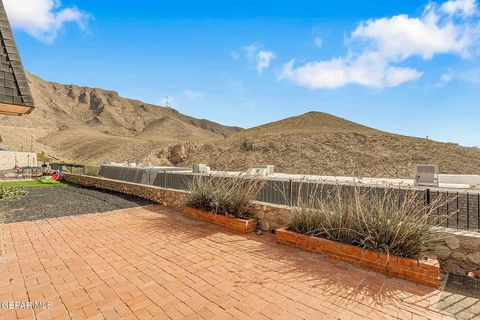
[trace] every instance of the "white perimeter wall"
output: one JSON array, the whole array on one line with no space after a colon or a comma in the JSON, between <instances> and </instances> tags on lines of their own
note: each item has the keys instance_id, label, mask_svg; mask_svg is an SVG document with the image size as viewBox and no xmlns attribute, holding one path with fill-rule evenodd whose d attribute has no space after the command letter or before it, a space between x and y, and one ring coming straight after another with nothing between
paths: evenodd
<instances>
[{"instance_id":1,"label":"white perimeter wall","mask_svg":"<svg viewBox=\"0 0 480 320\"><path fill-rule=\"evenodd\" d=\"M475 185L480 184L480 175L463 175L443 174L439 174L439 183L442 184L458 184Z\"/></svg>"},{"instance_id":2,"label":"white perimeter wall","mask_svg":"<svg viewBox=\"0 0 480 320\"><path fill-rule=\"evenodd\" d=\"M34 167L38 166L37 161L37 153L24 152L4 151L0 151L0 170L12 169L16 166L21 167L29 166Z\"/></svg>"}]
</instances>

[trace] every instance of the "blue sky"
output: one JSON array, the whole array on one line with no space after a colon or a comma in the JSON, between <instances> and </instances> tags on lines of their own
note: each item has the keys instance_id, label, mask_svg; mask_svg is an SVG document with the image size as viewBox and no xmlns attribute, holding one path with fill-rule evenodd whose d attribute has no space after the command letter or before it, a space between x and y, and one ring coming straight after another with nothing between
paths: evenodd
<instances>
[{"instance_id":1,"label":"blue sky","mask_svg":"<svg viewBox=\"0 0 480 320\"><path fill-rule=\"evenodd\" d=\"M478 4L473 0L453 0L436 2L391 0L387 2L367 0L345 1L201 1L162 1L24 0L4 0L26 69L47 80L116 90L123 96L162 105L167 95L171 97L171 105L182 112L197 117L246 128L315 110L331 113L385 131L471 145L480 145L480 21Z\"/></svg>"}]
</instances>

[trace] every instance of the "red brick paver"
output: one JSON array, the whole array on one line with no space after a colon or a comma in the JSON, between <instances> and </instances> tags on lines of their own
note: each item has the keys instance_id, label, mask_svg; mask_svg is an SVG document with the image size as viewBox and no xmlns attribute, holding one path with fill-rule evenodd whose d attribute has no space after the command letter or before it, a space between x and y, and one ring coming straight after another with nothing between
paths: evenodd
<instances>
[{"instance_id":1,"label":"red brick paver","mask_svg":"<svg viewBox=\"0 0 480 320\"><path fill-rule=\"evenodd\" d=\"M242 236L229 233L218 227L184 218L176 211L159 206L151 206L99 214L68 217L32 222L3 225L5 253L0 259L0 302L13 301L52 302L52 309L42 310L22 309L10 310L0 308L0 319L33 319L111 319L449 319L431 307L438 298L438 291L401 280L387 278L383 275L359 269L293 248L277 245L272 235Z\"/></svg>"}]
</instances>

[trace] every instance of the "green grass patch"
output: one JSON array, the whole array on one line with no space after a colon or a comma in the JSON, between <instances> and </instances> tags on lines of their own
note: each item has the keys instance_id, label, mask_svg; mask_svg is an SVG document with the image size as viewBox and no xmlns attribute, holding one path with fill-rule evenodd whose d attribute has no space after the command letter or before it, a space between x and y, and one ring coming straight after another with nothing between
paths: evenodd
<instances>
[{"instance_id":1,"label":"green grass patch","mask_svg":"<svg viewBox=\"0 0 480 320\"><path fill-rule=\"evenodd\" d=\"M10 187L19 188L42 187L60 187L58 186L64 187L68 186L68 184L64 182L60 182L56 184L50 184L42 183L37 180L22 180L20 181L10 181L0 182L0 186L5 187L7 187L12 188Z\"/></svg>"}]
</instances>

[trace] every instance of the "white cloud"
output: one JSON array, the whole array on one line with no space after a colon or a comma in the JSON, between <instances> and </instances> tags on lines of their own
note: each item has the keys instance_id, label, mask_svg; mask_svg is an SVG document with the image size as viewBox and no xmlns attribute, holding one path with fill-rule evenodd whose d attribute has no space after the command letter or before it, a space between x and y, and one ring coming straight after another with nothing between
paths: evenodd
<instances>
[{"instance_id":1,"label":"white cloud","mask_svg":"<svg viewBox=\"0 0 480 320\"><path fill-rule=\"evenodd\" d=\"M415 80L421 77L423 73L411 68L390 67L386 70L384 80L384 84L389 87L395 87L400 85L406 82Z\"/></svg>"},{"instance_id":2,"label":"white cloud","mask_svg":"<svg viewBox=\"0 0 480 320\"><path fill-rule=\"evenodd\" d=\"M264 71L263 70L269 67L271 62L276 56L274 52L266 50L261 50L261 45L257 43L254 43L244 47L245 55L247 59L251 62L255 62L256 66L257 73L260 74Z\"/></svg>"},{"instance_id":3,"label":"white cloud","mask_svg":"<svg viewBox=\"0 0 480 320\"><path fill-rule=\"evenodd\" d=\"M329 60L309 62L302 66L295 68L292 61L285 65L283 71L280 75L280 79L290 79L299 85L314 89L325 88L336 88L351 84L356 84L377 88L398 86L406 82L419 79L423 73L412 68L402 67L398 65L410 58L416 56L424 60L428 60L439 54L455 54L465 58L474 54L478 49L480 37L480 21L474 17L466 18L467 14L477 9L474 1L472 10L469 0L452 0L446 2L440 7L433 3L427 5L423 14L419 17L411 17L407 15L399 15L389 18L374 19L363 22L352 32L348 42L348 54L344 57L333 58ZM465 17L459 20L452 17L452 14L460 10Z\"/></svg>"},{"instance_id":4,"label":"white cloud","mask_svg":"<svg viewBox=\"0 0 480 320\"><path fill-rule=\"evenodd\" d=\"M270 65L271 60L275 59L275 54L273 53L274 52L261 50L257 53L256 58L257 64L256 68L258 73L261 74L263 70L264 69L269 67Z\"/></svg>"},{"instance_id":5,"label":"white cloud","mask_svg":"<svg viewBox=\"0 0 480 320\"><path fill-rule=\"evenodd\" d=\"M203 98L205 95L206 94L200 91L194 90L189 90L187 89L183 91L183 93L188 99L193 100L197 100Z\"/></svg>"},{"instance_id":6,"label":"white cloud","mask_svg":"<svg viewBox=\"0 0 480 320\"><path fill-rule=\"evenodd\" d=\"M415 55L422 57L424 59L431 59L435 54L448 53L455 53L463 55L467 54L470 43L468 36L463 29L451 23L441 25L432 17L422 19L418 18L412 18L406 15L401 15L390 18L384 18L375 20L371 20L361 24L352 34L352 39L357 40L365 40L371 43L372 49L382 53L383 57L393 60L404 60Z\"/></svg>"},{"instance_id":7,"label":"white cloud","mask_svg":"<svg viewBox=\"0 0 480 320\"><path fill-rule=\"evenodd\" d=\"M84 12L75 7L63 8L60 0L4 0L4 5L10 21L13 27L24 31L43 42L49 43L53 43L57 38L66 23L75 23L80 29L85 30L87 26L90 16Z\"/></svg>"},{"instance_id":8,"label":"white cloud","mask_svg":"<svg viewBox=\"0 0 480 320\"><path fill-rule=\"evenodd\" d=\"M451 15L457 14L457 13L464 16L470 16L476 13L477 12L476 1L474 0L451 0L442 4L441 9L444 12Z\"/></svg>"},{"instance_id":9,"label":"white cloud","mask_svg":"<svg viewBox=\"0 0 480 320\"><path fill-rule=\"evenodd\" d=\"M319 37L316 37L313 42L316 47L322 47L323 45L323 39Z\"/></svg>"},{"instance_id":10,"label":"white cloud","mask_svg":"<svg viewBox=\"0 0 480 320\"><path fill-rule=\"evenodd\" d=\"M256 54L259 49L259 45L255 43L248 45L244 47L245 52L246 56L249 60L253 60L255 58Z\"/></svg>"},{"instance_id":11,"label":"white cloud","mask_svg":"<svg viewBox=\"0 0 480 320\"><path fill-rule=\"evenodd\" d=\"M347 60L343 58L338 58L326 61L315 62L309 63L296 69L293 68L293 60L286 64L280 76L280 79L290 79L294 81L299 85L312 89L319 89L324 88L331 89L345 86L349 84L356 84L374 88L389 87L395 87L405 82L415 80L422 76L422 73L414 69L409 68L391 67L381 61L376 61L376 56L363 56L356 60Z\"/></svg>"}]
</instances>

